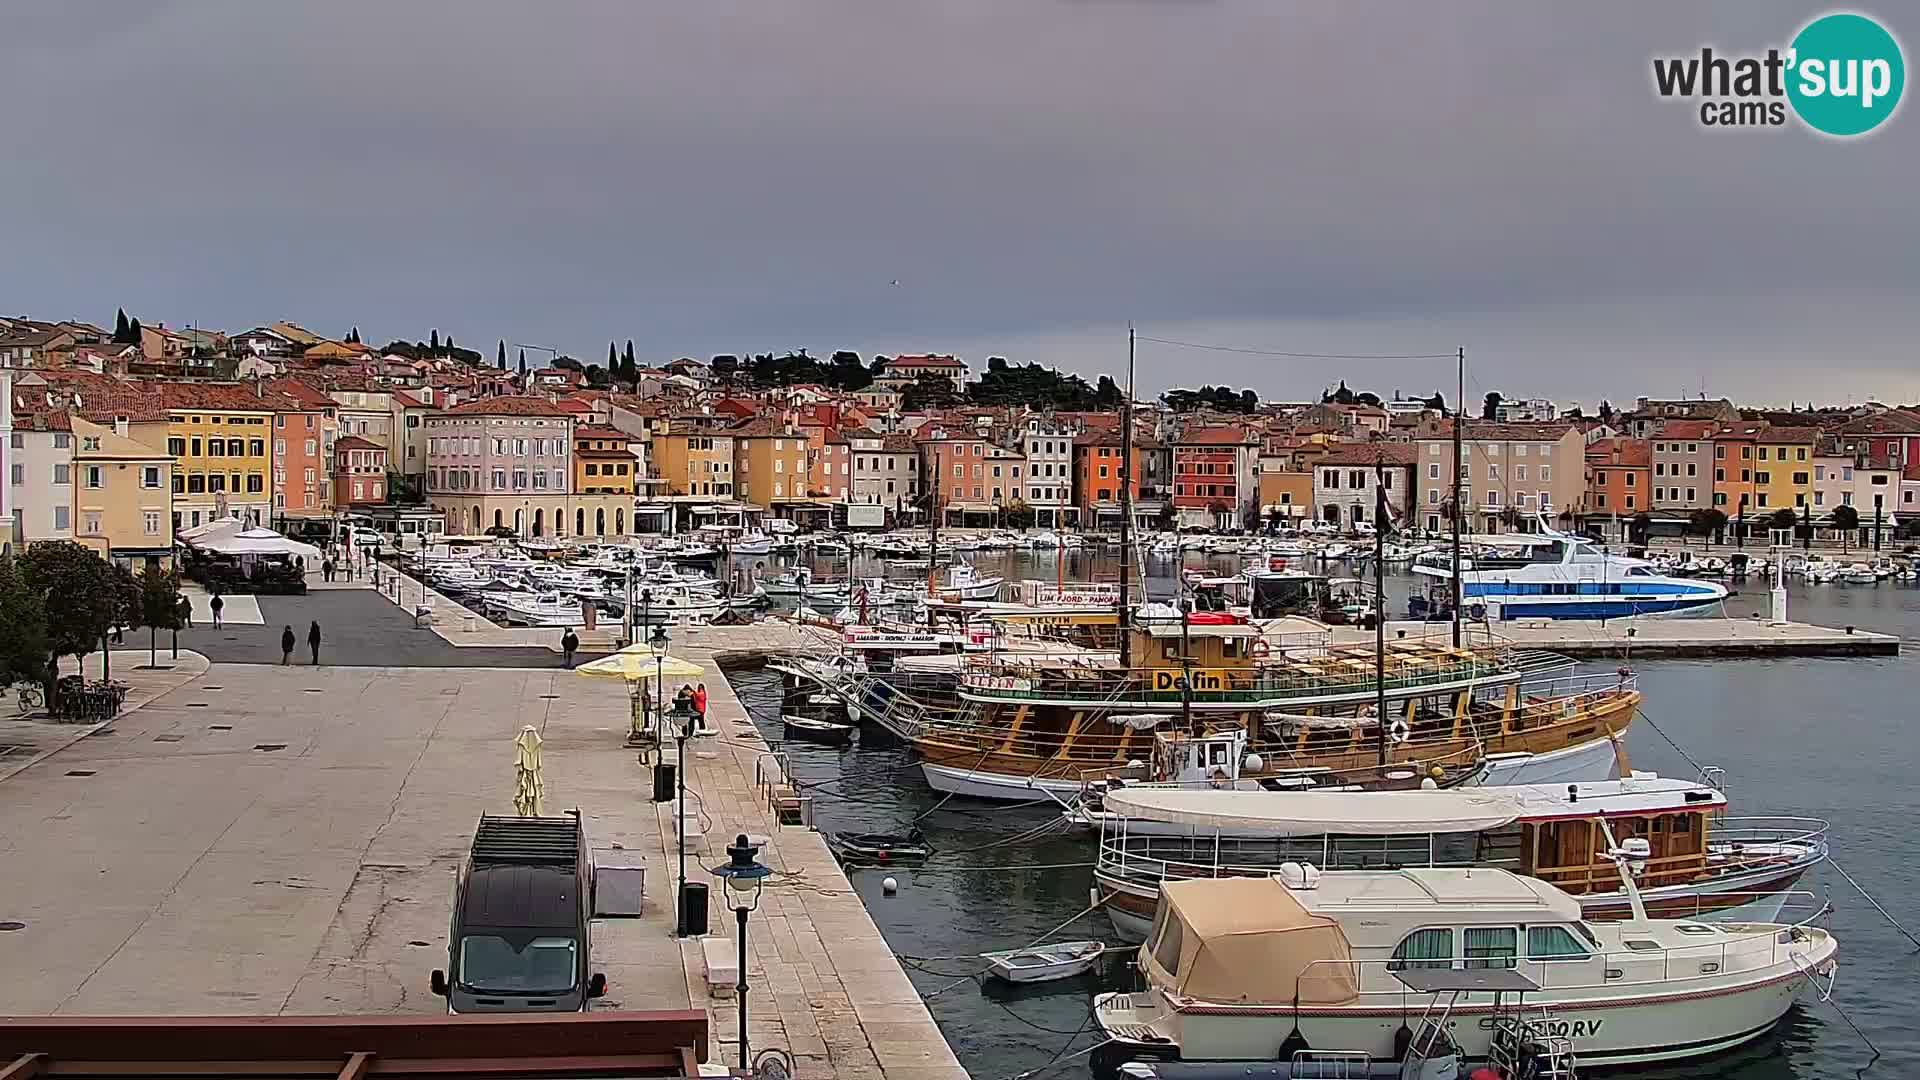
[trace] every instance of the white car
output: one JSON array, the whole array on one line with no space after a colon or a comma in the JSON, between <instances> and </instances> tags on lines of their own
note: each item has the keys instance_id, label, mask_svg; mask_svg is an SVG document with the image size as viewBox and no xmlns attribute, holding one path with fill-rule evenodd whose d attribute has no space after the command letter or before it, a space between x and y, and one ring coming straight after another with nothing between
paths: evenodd
<instances>
[{"instance_id":1,"label":"white car","mask_svg":"<svg viewBox=\"0 0 1920 1080\"><path fill-rule=\"evenodd\" d=\"M378 550L385 545L385 537L377 531L364 528L357 528L352 530L351 535L352 544L356 547Z\"/></svg>"}]
</instances>

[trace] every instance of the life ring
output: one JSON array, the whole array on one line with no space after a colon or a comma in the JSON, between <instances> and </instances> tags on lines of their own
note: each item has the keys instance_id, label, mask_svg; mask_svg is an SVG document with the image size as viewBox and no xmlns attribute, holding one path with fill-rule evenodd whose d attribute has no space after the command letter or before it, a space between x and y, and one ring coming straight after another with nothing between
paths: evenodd
<instances>
[{"instance_id":1,"label":"life ring","mask_svg":"<svg viewBox=\"0 0 1920 1080\"><path fill-rule=\"evenodd\" d=\"M1251 656L1256 660L1270 657L1271 647L1268 641L1263 637L1253 639L1250 649Z\"/></svg>"},{"instance_id":2,"label":"life ring","mask_svg":"<svg viewBox=\"0 0 1920 1080\"><path fill-rule=\"evenodd\" d=\"M1411 734L1410 726L1405 719L1395 719L1388 727L1388 738L1394 745L1403 745L1409 741Z\"/></svg>"},{"instance_id":3,"label":"life ring","mask_svg":"<svg viewBox=\"0 0 1920 1080\"><path fill-rule=\"evenodd\" d=\"M1217 789L1226 787L1230 779L1224 769L1216 767L1209 773L1209 782L1211 786Z\"/></svg>"}]
</instances>

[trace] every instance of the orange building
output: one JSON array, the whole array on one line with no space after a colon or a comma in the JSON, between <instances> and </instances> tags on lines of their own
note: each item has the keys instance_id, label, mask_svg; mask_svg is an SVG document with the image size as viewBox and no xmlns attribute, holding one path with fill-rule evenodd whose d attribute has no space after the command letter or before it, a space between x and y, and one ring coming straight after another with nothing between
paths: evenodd
<instances>
[{"instance_id":1,"label":"orange building","mask_svg":"<svg viewBox=\"0 0 1920 1080\"><path fill-rule=\"evenodd\" d=\"M1073 440L1073 490L1081 521L1099 527L1118 524L1121 512L1123 439L1121 430L1114 428L1082 433ZM1145 449L1137 436L1131 451L1131 466L1126 484L1130 497L1137 507L1141 499L1142 479L1146 474Z\"/></svg>"},{"instance_id":2,"label":"orange building","mask_svg":"<svg viewBox=\"0 0 1920 1080\"><path fill-rule=\"evenodd\" d=\"M1768 427L1764 422L1738 422L1717 427L1710 437L1713 449L1713 507L1733 519L1757 511L1757 489L1754 477L1756 446Z\"/></svg>"},{"instance_id":3,"label":"orange building","mask_svg":"<svg viewBox=\"0 0 1920 1080\"><path fill-rule=\"evenodd\" d=\"M332 452L338 433L337 402L314 386L298 379L284 378L269 382L268 389L279 393L281 401L275 408L272 432L273 503L275 516L321 516L356 502L336 491L333 484L334 464Z\"/></svg>"},{"instance_id":4,"label":"orange building","mask_svg":"<svg viewBox=\"0 0 1920 1080\"><path fill-rule=\"evenodd\" d=\"M1587 488L1584 508L1586 513L1629 517L1652 507L1651 445L1647 440L1621 437L1599 440L1586 447Z\"/></svg>"},{"instance_id":5,"label":"orange building","mask_svg":"<svg viewBox=\"0 0 1920 1080\"><path fill-rule=\"evenodd\" d=\"M388 450L369 440L358 436L346 436L336 440L333 447L332 483L337 505L343 508L378 505L386 502L386 476L388 464Z\"/></svg>"}]
</instances>

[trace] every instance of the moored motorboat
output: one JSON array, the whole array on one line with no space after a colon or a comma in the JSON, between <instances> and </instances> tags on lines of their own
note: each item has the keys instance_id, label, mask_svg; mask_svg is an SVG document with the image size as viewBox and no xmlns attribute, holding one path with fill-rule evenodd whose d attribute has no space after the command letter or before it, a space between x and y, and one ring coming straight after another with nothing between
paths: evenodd
<instances>
[{"instance_id":1,"label":"moored motorboat","mask_svg":"<svg viewBox=\"0 0 1920 1080\"><path fill-rule=\"evenodd\" d=\"M934 847L917 827L904 834L833 832L825 834L827 845L844 862L881 864L924 861L932 856Z\"/></svg>"},{"instance_id":2,"label":"moored motorboat","mask_svg":"<svg viewBox=\"0 0 1920 1080\"><path fill-rule=\"evenodd\" d=\"M1096 995L1094 1018L1107 1042L1093 1055L1096 1076L1135 1059L1181 1063L1169 1076L1226 1076L1307 1050L1386 1062L1401 1057L1398 1032L1411 1009L1409 990L1431 989L1455 1022L1448 1029L1462 1058L1483 1061L1495 1053L1495 1021L1518 999L1553 1016L1551 1032L1583 1066L1619 1066L1688 1059L1728 1050L1770 1031L1809 983L1830 987L1837 970L1837 943L1828 931L1806 922L1721 924L1647 918L1627 874L1632 917L1617 923L1588 924L1574 898L1546 883L1490 868L1325 872L1298 867L1284 876L1166 882L1160 916L1138 955L1146 991Z\"/></svg>"}]
</instances>

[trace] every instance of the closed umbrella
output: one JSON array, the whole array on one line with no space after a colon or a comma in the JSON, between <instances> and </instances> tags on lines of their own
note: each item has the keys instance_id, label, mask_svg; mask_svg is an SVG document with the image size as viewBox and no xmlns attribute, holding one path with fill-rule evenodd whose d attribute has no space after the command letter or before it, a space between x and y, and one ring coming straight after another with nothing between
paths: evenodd
<instances>
[{"instance_id":1,"label":"closed umbrella","mask_svg":"<svg viewBox=\"0 0 1920 1080\"><path fill-rule=\"evenodd\" d=\"M516 812L522 817L536 817L542 815L543 788L541 738L534 726L528 724L514 741L516 778L514 802Z\"/></svg>"}]
</instances>

